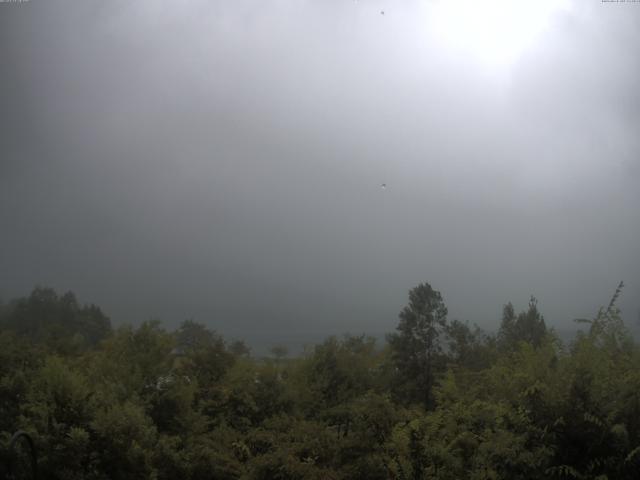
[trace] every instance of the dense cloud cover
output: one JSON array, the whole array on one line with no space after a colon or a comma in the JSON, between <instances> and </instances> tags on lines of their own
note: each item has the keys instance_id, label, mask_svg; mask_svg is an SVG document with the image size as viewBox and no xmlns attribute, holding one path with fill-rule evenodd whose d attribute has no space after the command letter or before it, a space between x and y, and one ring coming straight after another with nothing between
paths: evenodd
<instances>
[{"instance_id":1,"label":"dense cloud cover","mask_svg":"<svg viewBox=\"0 0 640 480\"><path fill-rule=\"evenodd\" d=\"M118 322L158 317L171 323L192 317L227 334L248 338L316 338L330 332L392 331L409 289L424 280L442 292L451 315L494 329L507 300L523 308L531 293L537 296L548 323L568 327L572 318L594 314L622 278L627 285L620 302L626 320L636 322L640 304L640 5L577 1L554 13L530 44L506 63L495 64L442 41L430 20L434 2L358 0L110 1L34 0L0 4L0 299L25 294L37 283L75 292L83 300L97 303Z\"/></svg>"}]
</instances>

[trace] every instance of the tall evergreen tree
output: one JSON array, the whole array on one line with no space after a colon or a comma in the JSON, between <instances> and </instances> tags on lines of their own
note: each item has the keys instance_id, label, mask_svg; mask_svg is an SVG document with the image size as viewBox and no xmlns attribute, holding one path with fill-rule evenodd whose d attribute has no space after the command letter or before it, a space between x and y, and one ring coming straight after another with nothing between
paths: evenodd
<instances>
[{"instance_id":1,"label":"tall evergreen tree","mask_svg":"<svg viewBox=\"0 0 640 480\"><path fill-rule=\"evenodd\" d=\"M503 306L503 314L498 336L498 345L501 350L508 350L517 343L516 321L517 319L514 308L511 302L509 302Z\"/></svg>"},{"instance_id":2,"label":"tall evergreen tree","mask_svg":"<svg viewBox=\"0 0 640 480\"><path fill-rule=\"evenodd\" d=\"M431 407L433 403L432 391L434 383L434 376L443 359L440 337L446 326L446 317L448 312L440 293L432 288L428 283L423 283L409 291L409 303L399 314L400 321L397 327L397 333L389 334L388 339L392 352L392 358L401 381L411 399L422 402L426 407Z\"/></svg>"},{"instance_id":3,"label":"tall evergreen tree","mask_svg":"<svg viewBox=\"0 0 640 480\"><path fill-rule=\"evenodd\" d=\"M547 332L546 325L543 317L540 313L537 307L537 300L533 295L530 299L527 310L522 312L516 316L513 306L510 302L503 307L503 316L498 336L498 344L502 351L515 349L520 342L526 342L536 347L540 346Z\"/></svg>"},{"instance_id":4,"label":"tall evergreen tree","mask_svg":"<svg viewBox=\"0 0 640 480\"><path fill-rule=\"evenodd\" d=\"M516 323L516 330L518 341L524 341L531 344L535 347L540 346L545 336L547 331L545 322L537 307L537 299L531 296L527 311L519 313Z\"/></svg>"}]
</instances>

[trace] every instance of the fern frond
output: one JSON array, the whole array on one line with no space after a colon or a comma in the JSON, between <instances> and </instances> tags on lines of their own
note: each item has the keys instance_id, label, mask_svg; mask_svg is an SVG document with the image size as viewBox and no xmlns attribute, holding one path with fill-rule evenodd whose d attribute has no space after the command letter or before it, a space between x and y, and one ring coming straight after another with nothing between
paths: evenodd
<instances>
[{"instance_id":1,"label":"fern frond","mask_svg":"<svg viewBox=\"0 0 640 480\"><path fill-rule=\"evenodd\" d=\"M613 295L606 310L606 314L610 314L613 313L613 309L615 308L615 304L621 293L624 286L623 280L622 282L621 280Z\"/></svg>"},{"instance_id":2,"label":"fern frond","mask_svg":"<svg viewBox=\"0 0 640 480\"><path fill-rule=\"evenodd\" d=\"M603 421L594 415L591 414L587 412L585 412L583 417L585 421L589 422L596 425L601 428L604 428L605 426Z\"/></svg>"},{"instance_id":3,"label":"fern frond","mask_svg":"<svg viewBox=\"0 0 640 480\"><path fill-rule=\"evenodd\" d=\"M581 479L584 477L576 469L568 465L560 465L558 466L550 467L544 472L550 476L554 476L564 478L568 478Z\"/></svg>"},{"instance_id":4,"label":"fern frond","mask_svg":"<svg viewBox=\"0 0 640 480\"><path fill-rule=\"evenodd\" d=\"M640 446L638 446L629 453L625 458L625 462L630 462L639 457L640 457Z\"/></svg>"}]
</instances>

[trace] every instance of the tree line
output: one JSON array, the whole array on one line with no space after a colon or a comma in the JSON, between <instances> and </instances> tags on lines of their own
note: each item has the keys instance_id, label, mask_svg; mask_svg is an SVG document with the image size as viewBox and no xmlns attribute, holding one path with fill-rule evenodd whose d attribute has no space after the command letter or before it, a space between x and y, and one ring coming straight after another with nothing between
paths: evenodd
<instances>
[{"instance_id":1,"label":"tree line","mask_svg":"<svg viewBox=\"0 0 640 480\"><path fill-rule=\"evenodd\" d=\"M6 456L6 445L16 429L28 432L37 444L40 478L73 479L350 479L447 480L470 479L636 479L640 470L640 350L622 321L616 303L622 283L610 300L567 345L546 324L534 297L525 311L517 313L511 303L505 304L499 331L493 335L459 320L450 320L442 294L424 282L411 290L395 330L382 345L366 335L331 337L290 359L284 349L274 347L272 356L256 359L242 341L230 342L203 324L188 320L171 332L156 321L114 328L98 306L80 304L72 293L59 294L48 288L35 288L30 295L0 305L0 455Z\"/></svg>"}]
</instances>

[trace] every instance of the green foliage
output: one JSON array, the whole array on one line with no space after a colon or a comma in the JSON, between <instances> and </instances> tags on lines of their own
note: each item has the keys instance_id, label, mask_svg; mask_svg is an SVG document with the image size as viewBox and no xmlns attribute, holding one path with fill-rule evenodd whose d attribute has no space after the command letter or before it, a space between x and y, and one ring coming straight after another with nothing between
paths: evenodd
<instances>
[{"instance_id":1,"label":"green foliage","mask_svg":"<svg viewBox=\"0 0 640 480\"><path fill-rule=\"evenodd\" d=\"M52 289L36 287L28 297L15 300L0 310L0 325L4 331L12 331L33 341L45 345L55 351L67 354L90 347L94 346L109 335L111 331L110 321L96 305L80 306L72 292L68 292L60 296Z\"/></svg>"},{"instance_id":2,"label":"green foliage","mask_svg":"<svg viewBox=\"0 0 640 480\"><path fill-rule=\"evenodd\" d=\"M517 347L518 343L523 342L529 343L536 347L540 345L543 341L547 332L546 325L543 317L538 310L537 305L537 300L532 295L527 310L522 312L516 317L513 306L510 302L503 307L503 316L498 336L498 344L503 351L508 350L512 350Z\"/></svg>"},{"instance_id":3,"label":"green foliage","mask_svg":"<svg viewBox=\"0 0 640 480\"><path fill-rule=\"evenodd\" d=\"M130 400L120 404L104 405L96 409L95 415L91 423L91 428L95 433L96 449L99 453L100 469L109 479L120 479L149 478L155 475L153 460L158 434L152 420L146 413L144 407Z\"/></svg>"},{"instance_id":4,"label":"green foliage","mask_svg":"<svg viewBox=\"0 0 640 480\"><path fill-rule=\"evenodd\" d=\"M459 366L472 370L481 370L489 367L495 359L496 355L494 338L488 336L478 327L470 328L468 324L458 320L454 320L448 323L445 330L448 342L448 351L449 361L455 365Z\"/></svg>"},{"instance_id":5,"label":"green foliage","mask_svg":"<svg viewBox=\"0 0 640 480\"><path fill-rule=\"evenodd\" d=\"M380 364L380 357L375 348L375 340L369 337L362 336L358 337L347 336L340 340L335 337L331 337L315 347L312 354L300 364L303 387L310 396L307 408L312 412L326 411L337 407L374 388Z\"/></svg>"},{"instance_id":6,"label":"green foliage","mask_svg":"<svg viewBox=\"0 0 640 480\"><path fill-rule=\"evenodd\" d=\"M441 336L445 330L446 324L447 309L439 292L435 290L427 283L422 283L409 292L409 303L399 314L400 321L397 327L397 333L390 334L387 339L392 351L392 359L398 373L399 383L397 387L409 400L422 402L427 408L433 405L432 391L435 381L436 373L444 367L444 359L442 352Z\"/></svg>"},{"instance_id":7,"label":"green foliage","mask_svg":"<svg viewBox=\"0 0 640 480\"><path fill-rule=\"evenodd\" d=\"M60 296L46 289L37 289L27 298L14 301L0 309L0 460L7 460L11 432L23 428L36 438L42 479L269 480L273 479L438 480L636 479L640 468L640 350L627 332L615 303L623 285L619 286L610 303L588 322L589 330L566 347L547 328L533 298L527 310L517 315L510 304L505 306L502 324L496 339L461 321L446 322L447 311L440 294L425 283L410 291L409 304L401 311L398 329L380 349L370 336L330 337L301 356L289 356L279 348L269 358L252 358L242 342L227 344L220 335L191 319L171 333L155 321L90 335L91 316L100 325L98 311L79 307L72 294Z\"/></svg>"}]
</instances>

